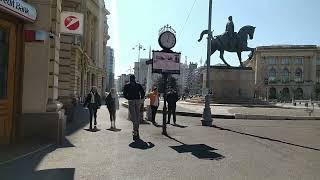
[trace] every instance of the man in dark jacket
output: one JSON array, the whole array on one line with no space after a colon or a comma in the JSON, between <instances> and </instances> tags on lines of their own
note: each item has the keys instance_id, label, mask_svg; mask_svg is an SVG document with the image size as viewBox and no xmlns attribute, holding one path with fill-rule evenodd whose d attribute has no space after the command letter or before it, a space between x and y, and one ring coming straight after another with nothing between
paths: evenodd
<instances>
[{"instance_id":1,"label":"man in dark jacket","mask_svg":"<svg viewBox=\"0 0 320 180\"><path fill-rule=\"evenodd\" d=\"M167 95L168 109L168 119L167 124L170 124L171 113L173 116L173 121L175 125L176 123L176 103L179 99L177 92L174 90L170 90Z\"/></svg>"},{"instance_id":2,"label":"man in dark jacket","mask_svg":"<svg viewBox=\"0 0 320 180\"><path fill-rule=\"evenodd\" d=\"M128 101L129 106L130 120L132 121L133 125L133 140L135 141L140 139L139 134L139 124L140 110L141 104L144 100L145 96L145 92L143 88L140 84L135 81L135 77L136 76L132 75L130 77L130 82L124 86L123 91L124 99L125 97Z\"/></svg>"},{"instance_id":3,"label":"man in dark jacket","mask_svg":"<svg viewBox=\"0 0 320 180\"><path fill-rule=\"evenodd\" d=\"M84 107L88 107L90 115L90 128L88 129L92 130L92 119L94 116L94 127L95 131L97 129L96 125L97 125L97 111L100 107L101 105L101 100L100 96L97 91L97 88L93 86L90 92L87 96L85 100Z\"/></svg>"}]
</instances>

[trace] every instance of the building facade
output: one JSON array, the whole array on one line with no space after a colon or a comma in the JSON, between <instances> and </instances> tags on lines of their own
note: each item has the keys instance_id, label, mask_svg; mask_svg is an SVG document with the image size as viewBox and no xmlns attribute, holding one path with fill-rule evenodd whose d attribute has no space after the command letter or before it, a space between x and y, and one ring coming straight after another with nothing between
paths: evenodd
<instances>
[{"instance_id":1,"label":"building facade","mask_svg":"<svg viewBox=\"0 0 320 180\"><path fill-rule=\"evenodd\" d=\"M107 50L106 63L106 75L107 73L106 80L106 90L109 92L111 88L114 88L115 82L114 83L115 69L115 64L114 53L114 49L113 49L109 46L107 46Z\"/></svg>"},{"instance_id":2,"label":"building facade","mask_svg":"<svg viewBox=\"0 0 320 180\"><path fill-rule=\"evenodd\" d=\"M105 46L108 38L105 24L108 11L105 9L103 0L40 0L29 0L25 1L17 0L12 0L8 1L0 1L0 144L4 144L11 143L24 138L37 138L46 139L59 142L63 139L65 122L64 109L70 101L71 97L85 95L93 84L100 90L104 89L105 83L105 72L104 68L105 58ZM84 36L79 36L66 35L60 33L60 20L62 11L70 11L83 13L85 17ZM63 103L67 103L65 107Z\"/></svg>"},{"instance_id":3,"label":"building facade","mask_svg":"<svg viewBox=\"0 0 320 180\"><path fill-rule=\"evenodd\" d=\"M130 78L130 75L126 74L123 74L119 76L118 77L116 85L117 92L122 93L124 85L128 83Z\"/></svg>"},{"instance_id":4,"label":"building facade","mask_svg":"<svg viewBox=\"0 0 320 180\"><path fill-rule=\"evenodd\" d=\"M80 97L82 100L90 90L92 86L96 86L100 94L103 96L106 88L106 63L105 61L107 52L106 51L106 45L109 38L108 32L107 17L110 13L106 10L105 5L103 0L90 0L84 1L62 0L62 10L67 11L76 12L84 14L84 31L83 36L66 34L61 34L60 64L59 79L59 100L64 104L67 109L71 104L73 98Z\"/></svg>"},{"instance_id":5,"label":"building facade","mask_svg":"<svg viewBox=\"0 0 320 180\"><path fill-rule=\"evenodd\" d=\"M16 0L11 1L0 1L0 103L0 144L5 144L14 142L19 139L39 136L53 140L61 139L61 129L63 129L63 114L62 105L58 100L58 91L60 38L59 39L60 26L61 0L42 0L40 4L38 0L30 0L26 1Z\"/></svg>"},{"instance_id":6,"label":"building facade","mask_svg":"<svg viewBox=\"0 0 320 180\"><path fill-rule=\"evenodd\" d=\"M314 99L317 95L315 91L315 87L320 81L320 48L314 45L287 45L283 46L265 46L257 47L253 59L247 64L255 70L255 96L266 99L276 99L284 101L290 101L293 99Z\"/></svg>"},{"instance_id":7,"label":"building facade","mask_svg":"<svg viewBox=\"0 0 320 180\"><path fill-rule=\"evenodd\" d=\"M136 78L136 81L140 83L145 89L147 85L148 67L149 66L145 63L150 59L146 58L142 58L141 57L140 62L135 62L134 65L134 74Z\"/></svg>"}]
</instances>

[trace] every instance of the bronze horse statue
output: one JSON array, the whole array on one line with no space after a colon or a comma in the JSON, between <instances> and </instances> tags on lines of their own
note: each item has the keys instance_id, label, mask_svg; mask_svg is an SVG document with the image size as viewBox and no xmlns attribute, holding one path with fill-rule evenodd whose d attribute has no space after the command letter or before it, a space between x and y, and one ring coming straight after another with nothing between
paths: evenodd
<instances>
[{"instance_id":1,"label":"bronze horse statue","mask_svg":"<svg viewBox=\"0 0 320 180\"><path fill-rule=\"evenodd\" d=\"M236 52L238 56L241 68L242 67L243 67L241 55L241 52L246 51L251 51L251 54L249 55L249 59L251 59L253 55L254 49L247 46L247 43L248 37L252 40L254 35L255 29L257 27L249 26L249 25L241 28L238 33L234 33L233 37L228 37L227 33L221 34L223 35L214 36L211 40L211 56L215 51L219 50L220 52L220 57L223 62L229 67L231 66L225 61L223 54L224 56L224 51L232 52ZM208 34L208 30L205 30L201 33L199 41L200 42L205 34Z\"/></svg>"}]
</instances>

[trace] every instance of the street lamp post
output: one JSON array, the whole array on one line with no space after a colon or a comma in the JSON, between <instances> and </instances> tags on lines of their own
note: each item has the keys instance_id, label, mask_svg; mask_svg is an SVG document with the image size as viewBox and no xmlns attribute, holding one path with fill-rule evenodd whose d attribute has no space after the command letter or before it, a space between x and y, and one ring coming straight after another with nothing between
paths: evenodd
<instances>
[{"instance_id":1,"label":"street lamp post","mask_svg":"<svg viewBox=\"0 0 320 180\"><path fill-rule=\"evenodd\" d=\"M137 46L132 48L133 50L137 48L138 50L138 70L137 74L138 72L138 77L137 78L139 82L140 83L141 83L140 78L140 63L141 65L140 60L140 50L147 50L139 43L140 44L136 45Z\"/></svg>"},{"instance_id":2,"label":"street lamp post","mask_svg":"<svg viewBox=\"0 0 320 180\"><path fill-rule=\"evenodd\" d=\"M209 0L209 11L208 26L208 30L207 49L207 68L206 79L206 83L207 93L205 97L205 107L203 111L203 115L202 124L204 126L212 126L212 121L210 103L210 81L210 63L211 49L211 45L212 33L211 28L212 10L212 0Z\"/></svg>"}]
</instances>

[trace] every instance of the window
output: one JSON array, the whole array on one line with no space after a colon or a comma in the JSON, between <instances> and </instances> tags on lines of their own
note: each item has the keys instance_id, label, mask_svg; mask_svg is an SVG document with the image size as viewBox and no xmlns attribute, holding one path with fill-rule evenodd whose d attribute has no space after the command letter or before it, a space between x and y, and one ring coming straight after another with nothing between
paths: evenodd
<instances>
[{"instance_id":1,"label":"window","mask_svg":"<svg viewBox=\"0 0 320 180\"><path fill-rule=\"evenodd\" d=\"M320 65L320 57L318 57L316 61L316 65Z\"/></svg>"},{"instance_id":2,"label":"window","mask_svg":"<svg viewBox=\"0 0 320 180\"><path fill-rule=\"evenodd\" d=\"M320 70L317 70L316 73L316 82L319 83L320 83Z\"/></svg>"},{"instance_id":3,"label":"window","mask_svg":"<svg viewBox=\"0 0 320 180\"><path fill-rule=\"evenodd\" d=\"M276 70L272 68L272 69L269 70L268 78L270 82L277 80L276 79Z\"/></svg>"},{"instance_id":4,"label":"window","mask_svg":"<svg viewBox=\"0 0 320 180\"><path fill-rule=\"evenodd\" d=\"M287 58L283 58L282 61L282 65L289 65L289 59Z\"/></svg>"},{"instance_id":5,"label":"window","mask_svg":"<svg viewBox=\"0 0 320 180\"><path fill-rule=\"evenodd\" d=\"M276 59L273 57L268 58L268 61L267 61L269 65L276 65Z\"/></svg>"},{"instance_id":6,"label":"window","mask_svg":"<svg viewBox=\"0 0 320 180\"><path fill-rule=\"evenodd\" d=\"M295 81L298 82L302 82L303 73L301 69L299 67L297 70L296 68L295 75Z\"/></svg>"},{"instance_id":7,"label":"window","mask_svg":"<svg viewBox=\"0 0 320 180\"><path fill-rule=\"evenodd\" d=\"M5 30L0 28L0 99L5 98L7 95L7 90L8 72L8 49L8 32Z\"/></svg>"},{"instance_id":8,"label":"window","mask_svg":"<svg viewBox=\"0 0 320 180\"><path fill-rule=\"evenodd\" d=\"M296 63L294 64L299 65L303 65L303 58L297 58L296 61Z\"/></svg>"},{"instance_id":9,"label":"window","mask_svg":"<svg viewBox=\"0 0 320 180\"><path fill-rule=\"evenodd\" d=\"M285 82L289 82L289 71L286 67L283 71L282 76L282 81Z\"/></svg>"},{"instance_id":10,"label":"window","mask_svg":"<svg viewBox=\"0 0 320 180\"><path fill-rule=\"evenodd\" d=\"M277 93L276 88L272 87L269 89L269 99L276 99L277 97Z\"/></svg>"}]
</instances>

